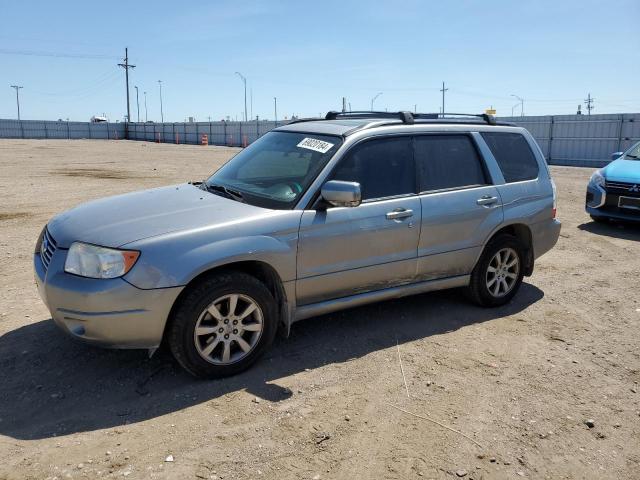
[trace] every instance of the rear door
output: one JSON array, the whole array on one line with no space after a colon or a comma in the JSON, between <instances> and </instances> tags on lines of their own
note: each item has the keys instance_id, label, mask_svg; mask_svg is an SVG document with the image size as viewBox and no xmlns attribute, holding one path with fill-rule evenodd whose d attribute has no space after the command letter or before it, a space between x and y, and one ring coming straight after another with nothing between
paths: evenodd
<instances>
[{"instance_id":1,"label":"rear door","mask_svg":"<svg viewBox=\"0 0 640 480\"><path fill-rule=\"evenodd\" d=\"M414 142L422 212L420 237L418 246L417 279L424 280L469 274L473 268L485 241L493 230L503 222L502 202L471 134L451 134L430 134L416 136Z\"/></svg>"},{"instance_id":2,"label":"rear door","mask_svg":"<svg viewBox=\"0 0 640 480\"><path fill-rule=\"evenodd\" d=\"M366 140L354 146L337 165L328 179L360 182L363 202L359 207L343 207L304 211L300 227L298 255L297 303L303 305L379 289L410 282L415 277L418 239L420 228L421 204L416 192L415 166L410 136Z\"/></svg>"}]
</instances>

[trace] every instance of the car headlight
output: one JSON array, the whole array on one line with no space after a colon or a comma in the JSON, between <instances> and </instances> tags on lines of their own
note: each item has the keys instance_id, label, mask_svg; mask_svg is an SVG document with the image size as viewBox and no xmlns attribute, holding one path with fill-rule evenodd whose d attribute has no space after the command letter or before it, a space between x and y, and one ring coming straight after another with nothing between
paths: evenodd
<instances>
[{"instance_id":1,"label":"car headlight","mask_svg":"<svg viewBox=\"0 0 640 480\"><path fill-rule=\"evenodd\" d=\"M597 171L593 173L590 179L590 183L596 186L598 186L604 188L605 186L605 179L600 170L597 170Z\"/></svg>"},{"instance_id":2,"label":"car headlight","mask_svg":"<svg viewBox=\"0 0 640 480\"><path fill-rule=\"evenodd\" d=\"M80 242L74 242L69 249L65 263L65 272L85 277L101 279L110 279L120 277L124 275L131 269L138 259L141 252L113 249Z\"/></svg>"}]
</instances>

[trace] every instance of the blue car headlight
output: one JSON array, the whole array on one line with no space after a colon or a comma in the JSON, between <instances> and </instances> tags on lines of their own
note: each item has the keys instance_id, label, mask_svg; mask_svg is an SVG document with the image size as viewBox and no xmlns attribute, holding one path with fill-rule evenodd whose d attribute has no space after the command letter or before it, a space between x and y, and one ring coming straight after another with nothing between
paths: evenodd
<instances>
[{"instance_id":1,"label":"blue car headlight","mask_svg":"<svg viewBox=\"0 0 640 480\"><path fill-rule=\"evenodd\" d=\"M597 170L597 171L593 173L590 179L590 184L596 186L603 188L605 187L605 179L603 175L601 174L601 170Z\"/></svg>"}]
</instances>

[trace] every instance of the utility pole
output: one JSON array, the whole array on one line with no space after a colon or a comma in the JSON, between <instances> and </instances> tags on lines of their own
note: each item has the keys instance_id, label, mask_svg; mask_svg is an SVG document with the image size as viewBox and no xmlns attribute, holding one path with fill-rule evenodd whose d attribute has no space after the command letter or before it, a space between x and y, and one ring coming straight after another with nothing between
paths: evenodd
<instances>
[{"instance_id":1,"label":"utility pole","mask_svg":"<svg viewBox=\"0 0 640 480\"><path fill-rule=\"evenodd\" d=\"M342 112L345 113L346 111L346 97L342 97Z\"/></svg>"},{"instance_id":2,"label":"utility pole","mask_svg":"<svg viewBox=\"0 0 640 480\"><path fill-rule=\"evenodd\" d=\"M592 105L595 99L591 97L590 93L589 92L587 99L585 99L587 111L589 116L591 114L591 110L595 107Z\"/></svg>"},{"instance_id":3,"label":"utility pole","mask_svg":"<svg viewBox=\"0 0 640 480\"><path fill-rule=\"evenodd\" d=\"M160 80L158 80L160 96L161 117L161 122L164 123L163 110L162 88L162 81Z\"/></svg>"},{"instance_id":4,"label":"utility pole","mask_svg":"<svg viewBox=\"0 0 640 480\"><path fill-rule=\"evenodd\" d=\"M373 109L374 103L377 98L382 95L382 92L378 92L371 100L371 111L373 111Z\"/></svg>"},{"instance_id":5,"label":"utility pole","mask_svg":"<svg viewBox=\"0 0 640 480\"><path fill-rule=\"evenodd\" d=\"M525 116L524 115L524 99L520 97L517 95L511 94L510 96L514 97L520 101L521 109L521 117Z\"/></svg>"},{"instance_id":6,"label":"utility pole","mask_svg":"<svg viewBox=\"0 0 640 480\"><path fill-rule=\"evenodd\" d=\"M129 69L135 68L135 65L130 65L128 62L128 48L125 48L125 54L124 63L120 63L117 65L125 69L126 88L127 110L127 122L131 122L130 111L129 87L129 80L128 75Z\"/></svg>"},{"instance_id":7,"label":"utility pole","mask_svg":"<svg viewBox=\"0 0 640 480\"><path fill-rule=\"evenodd\" d=\"M250 115L253 119L253 112L252 108L253 104L253 99L252 88L250 88Z\"/></svg>"},{"instance_id":8,"label":"utility pole","mask_svg":"<svg viewBox=\"0 0 640 480\"><path fill-rule=\"evenodd\" d=\"M241 79L243 81L244 87L244 120L246 123L247 119L247 105L246 78L239 72L235 72Z\"/></svg>"},{"instance_id":9,"label":"utility pole","mask_svg":"<svg viewBox=\"0 0 640 480\"><path fill-rule=\"evenodd\" d=\"M19 94L19 90L23 88L23 86L13 85L11 85L11 88L14 88L16 92L17 110L18 115L18 119L19 121L21 120L20 111Z\"/></svg>"},{"instance_id":10,"label":"utility pole","mask_svg":"<svg viewBox=\"0 0 640 480\"><path fill-rule=\"evenodd\" d=\"M147 102L147 92L145 91L143 92L144 96L144 100L145 114L145 123L149 122L148 121L148 117Z\"/></svg>"},{"instance_id":11,"label":"utility pole","mask_svg":"<svg viewBox=\"0 0 640 480\"><path fill-rule=\"evenodd\" d=\"M137 86L134 86L134 87L136 91L136 96L137 114L137 122L140 122L140 117L139 98L139 91Z\"/></svg>"},{"instance_id":12,"label":"utility pole","mask_svg":"<svg viewBox=\"0 0 640 480\"><path fill-rule=\"evenodd\" d=\"M445 109L445 92L448 91L448 88L445 88L445 83L443 80L442 85L442 89L440 90L442 93L442 113L444 117Z\"/></svg>"},{"instance_id":13,"label":"utility pole","mask_svg":"<svg viewBox=\"0 0 640 480\"><path fill-rule=\"evenodd\" d=\"M277 98L275 97L273 97L274 101L274 115L276 126L277 124Z\"/></svg>"}]
</instances>

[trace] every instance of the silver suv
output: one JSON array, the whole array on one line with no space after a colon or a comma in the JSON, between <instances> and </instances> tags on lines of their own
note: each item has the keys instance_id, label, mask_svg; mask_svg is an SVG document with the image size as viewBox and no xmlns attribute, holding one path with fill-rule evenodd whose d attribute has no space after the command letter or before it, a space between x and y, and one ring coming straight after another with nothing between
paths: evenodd
<instances>
[{"instance_id":1,"label":"silver suv","mask_svg":"<svg viewBox=\"0 0 640 480\"><path fill-rule=\"evenodd\" d=\"M179 363L193 375L218 378L245 370L268 348L280 326L287 334L295 321L373 302L445 288L464 287L472 301L486 308L505 304L517 293L523 277L533 274L534 260L552 248L559 237L555 188L539 146L525 129L499 123L485 115L442 118L432 114L360 112L346 113L329 112L325 119L298 120L269 132L238 154L206 180L126 194L87 203L52 218L37 241L34 263L38 289L56 324L77 339L108 347L156 349L164 340Z\"/></svg>"}]
</instances>

